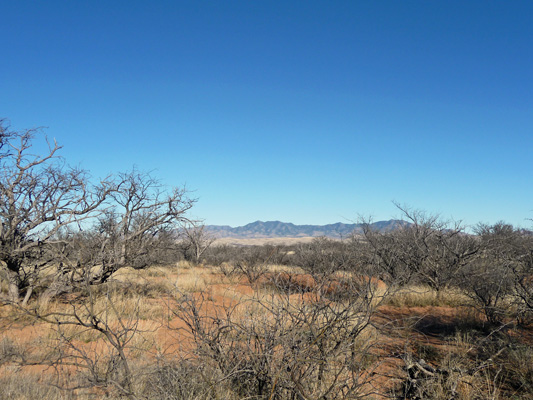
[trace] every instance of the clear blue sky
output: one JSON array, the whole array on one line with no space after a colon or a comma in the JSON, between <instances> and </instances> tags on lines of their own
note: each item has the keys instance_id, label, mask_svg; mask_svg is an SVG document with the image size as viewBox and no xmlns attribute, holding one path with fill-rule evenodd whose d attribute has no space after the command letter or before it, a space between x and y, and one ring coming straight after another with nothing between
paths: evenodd
<instances>
[{"instance_id":1,"label":"clear blue sky","mask_svg":"<svg viewBox=\"0 0 533 400\"><path fill-rule=\"evenodd\" d=\"M529 227L533 212L533 1L260 1L0 1L0 117L9 118L14 129L47 126L47 134L64 146L62 154L70 164L79 165L98 176L133 168L152 171L169 185L186 185L199 200L192 213L210 224L242 225L259 219L314 224L354 221L361 214L379 220L397 216L392 200L470 223L505 221Z\"/></svg>"}]
</instances>

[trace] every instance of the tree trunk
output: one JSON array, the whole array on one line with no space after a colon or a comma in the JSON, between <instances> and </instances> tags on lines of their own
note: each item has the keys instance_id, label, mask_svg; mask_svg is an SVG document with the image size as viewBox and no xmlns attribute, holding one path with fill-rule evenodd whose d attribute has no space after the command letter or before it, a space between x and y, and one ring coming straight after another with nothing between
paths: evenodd
<instances>
[{"instance_id":1,"label":"tree trunk","mask_svg":"<svg viewBox=\"0 0 533 400\"><path fill-rule=\"evenodd\" d=\"M74 287L71 285L65 282L61 279L56 278L49 286L40 297L40 300L45 303L58 296L62 294L69 293L73 291Z\"/></svg>"},{"instance_id":2,"label":"tree trunk","mask_svg":"<svg viewBox=\"0 0 533 400\"><path fill-rule=\"evenodd\" d=\"M19 273L20 269L20 265L13 263L6 262L6 266L8 281L8 290L9 300L16 304L18 304L20 300L21 282Z\"/></svg>"},{"instance_id":3,"label":"tree trunk","mask_svg":"<svg viewBox=\"0 0 533 400\"><path fill-rule=\"evenodd\" d=\"M200 260L201 253L200 245L197 243L195 247L195 264L198 265Z\"/></svg>"},{"instance_id":4,"label":"tree trunk","mask_svg":"<svg viewBox=\"0 0 533 400\"><path fill-rule=\"evenodd\" d=\"M21 305L24 307L26 306L30 298L32 293L33 293L33 288L31 285L27 290L26 294L23 300Z\"/></svg>"},{"instance_id":5,"label":"tree trunk","mask_svg":"<svg viewBox=\"0 0 533 400\"><path fill-rule=\"evenodd\" d=\"M121 248L119 260L119 265L124 265L126 264L127 254L127 241L125 240L124 239L122 245L121 243Z\"/></svg>"}]
</instances>

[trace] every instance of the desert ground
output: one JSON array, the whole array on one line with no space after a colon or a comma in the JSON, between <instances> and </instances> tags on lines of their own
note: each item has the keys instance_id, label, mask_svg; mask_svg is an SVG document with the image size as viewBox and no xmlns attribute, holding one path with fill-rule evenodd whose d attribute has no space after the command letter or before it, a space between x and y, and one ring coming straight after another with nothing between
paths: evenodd
<instances>
[{"instance_id":1,"label":"desert ground","mask_svg":"<svg viewBox=\"0 0 533 400\"><path fill-rule=\"evenodd\" d=\"M7 306L1 307L0 348L2 399L142 398L153 399L330 398L408 399L427 398L487 399L492 398L532 398L531 386L533 330L512 320L497 328L487 324L482 315L460 291L448 290L439 294L427 287L412 285L394 290L379 279L339 271L314 276L297 267L282 265L265 265L261 271L247 274L228 265L214 266L180 262L174 265L156 266L140 270L122 268L106 284L44 302L33 301L27 307Z\"/></svg>"}]
</instances>

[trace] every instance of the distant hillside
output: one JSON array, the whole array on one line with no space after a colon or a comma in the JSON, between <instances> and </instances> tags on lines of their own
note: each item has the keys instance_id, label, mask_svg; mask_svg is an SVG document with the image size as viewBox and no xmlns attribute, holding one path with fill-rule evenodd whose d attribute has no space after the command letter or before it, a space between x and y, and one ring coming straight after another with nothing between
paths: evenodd
<instances>
[{"instance_id":1,"label":"distant hillside","mask_svg":"<svg viewBox=\"0 0 533 400\"><path fill-rule=\"evenodd\" d=\"M228 226L209 225L205 228L218 238L269 238L292 237L315 237L324 236L334 238L345 237L354 231L358 233L362 232L361 224L349 224L339 223L324 225L298 225L276 221L258 221L236 228ZM379 221L370 225L379 231L388 231L393 230L406 223L405 221L395 220Z\"/></svg>"}]
</instances>

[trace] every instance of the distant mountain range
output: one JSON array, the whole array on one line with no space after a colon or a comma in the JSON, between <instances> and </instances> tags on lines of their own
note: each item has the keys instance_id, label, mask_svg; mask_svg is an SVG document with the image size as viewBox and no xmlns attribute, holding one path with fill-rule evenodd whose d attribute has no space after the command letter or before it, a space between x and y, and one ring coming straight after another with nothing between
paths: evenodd
<instances>
[{"instance_id":1,"label":"distant mountain range","mask_svg":"<svg viewBox=\"0 0 533 400\"><path fill-rule=\"evenodd\" d=\"M351 224L339 223L324 225L298 225L276 221L258 221L239 227L232 227L225 225L206 225L208 231L218 238L270 238L293 237L315 237L324 236L334 238L346 237L353 232L358 233L362 233L362 224ZM408 223L400 220L389 220L387 221L380 221L370 224L375 229L381 231L390 231L395 229Z\"/></svg>"}]
</instances>

